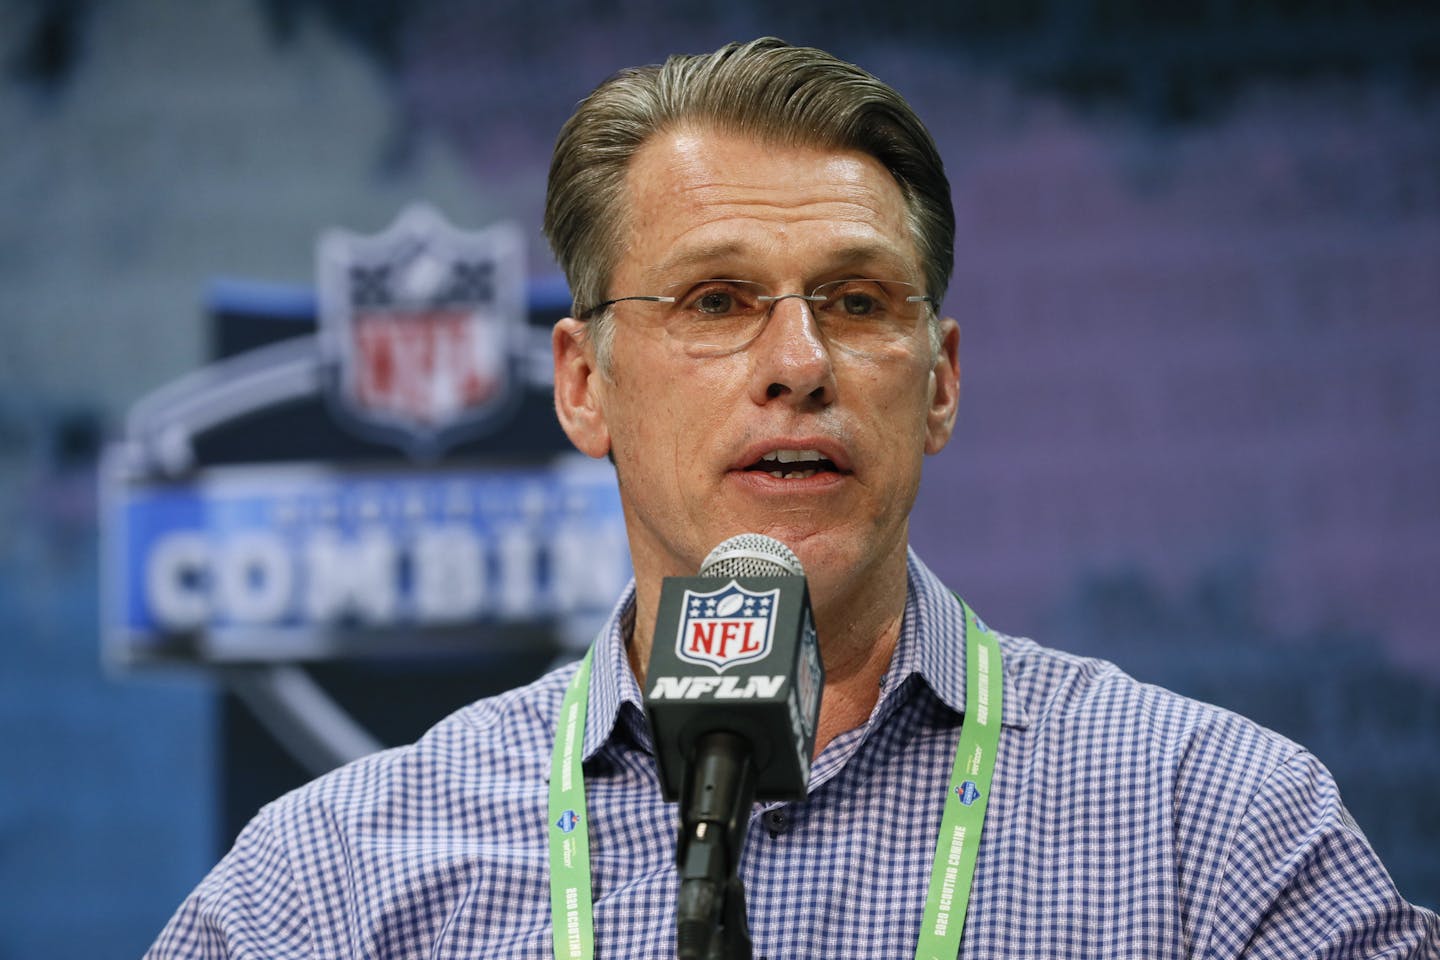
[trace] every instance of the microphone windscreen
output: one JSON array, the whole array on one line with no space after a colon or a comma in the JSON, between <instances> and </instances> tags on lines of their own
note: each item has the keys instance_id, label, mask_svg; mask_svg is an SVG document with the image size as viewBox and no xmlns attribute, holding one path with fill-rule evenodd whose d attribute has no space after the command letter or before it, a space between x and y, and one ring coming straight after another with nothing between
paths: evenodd
<instances>
[{"instance_id":1,"label":"microphone windscreen","mask_svg":"<svg viewBox=\"0 0 1440 960\"><path fill-rule=\"evenodd\" d=\"M779 540L755 533L743 533L727 539L715 547L702 562L699 573L700 577L728 577L804 576L803 566L792 550Z\"/></svg>"}]
</instances>

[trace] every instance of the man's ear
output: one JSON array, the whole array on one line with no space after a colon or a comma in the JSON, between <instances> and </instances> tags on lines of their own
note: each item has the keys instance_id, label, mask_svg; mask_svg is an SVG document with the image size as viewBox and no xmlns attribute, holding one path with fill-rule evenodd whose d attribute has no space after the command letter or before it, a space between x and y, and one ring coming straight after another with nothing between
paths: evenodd
<instances>
[{"instance_id":1,"label":"man's ear","mask_svg":"<svg viewBox=\"0 0 1440 960\"><path fill-rule=\"evenodd\" d=\"M941 343L929 376L929 407L927 415L925 453L936 454L945 447L953 431L957 415L960 389L960 365L958 356L960 341L960 331L956 320L947 317L941 320Z\"/></svg>"},{"instance_id":2,"label":"man's ear","mask_svg":"<svg viewBox=\"0 0 1440 960\"><path fill-rule=\"evenodd\" d=\"M603 404L604 377L597 368L587 326L584 322L567 317L557 322L552 332L552 343L555 407L558 420L573 445L586 455L597 458L606 456L610 450L610 437L604 415Z\"/></svg>"}]
</instances>

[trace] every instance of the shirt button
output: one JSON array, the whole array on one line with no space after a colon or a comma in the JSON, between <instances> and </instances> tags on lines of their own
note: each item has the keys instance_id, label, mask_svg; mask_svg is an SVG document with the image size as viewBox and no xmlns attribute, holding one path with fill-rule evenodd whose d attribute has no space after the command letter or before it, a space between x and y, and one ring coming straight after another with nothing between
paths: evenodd
<instances>
[{"instance_id":1,"label":"shirt button","mask_svg":"<svg viewBox=\"0 0 1440 960\"><path fill-rule=\"evenodd\" d=\"M765 827L770 833L772 837L776 837L789 831L792 825L792 819L783 807L778 807L763 813L762 820Z\"/></svg>"}]
</instances>

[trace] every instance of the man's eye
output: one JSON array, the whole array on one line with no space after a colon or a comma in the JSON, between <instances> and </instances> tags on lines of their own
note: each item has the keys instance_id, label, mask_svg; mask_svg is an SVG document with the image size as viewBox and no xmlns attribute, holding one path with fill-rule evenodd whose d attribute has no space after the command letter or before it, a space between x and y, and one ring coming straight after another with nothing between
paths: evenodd
<instances>
[{"instance_id":1,"label":"man's eye","mask_svg":"<svg viewBox=\"0 0 1440 960\"><path fill-rule=\"evenodd\" d=\"M841 295L840 302L842 310L848 315L869 315L877 312L879 305L876 299L869 294L852 292Z\"/></svg>"},{"instance_id":2,"label":"man's eye","mask_svg":"<svg viewBox=\"0 0 1440 960\"><path fill-rule=\"evenodd\" d=\"M735 306L734 297L729 293L721 291L712 291L703 294L695 300L695 308L702 313L720 315L732 312Z\"/></svg>"}]
</instances>

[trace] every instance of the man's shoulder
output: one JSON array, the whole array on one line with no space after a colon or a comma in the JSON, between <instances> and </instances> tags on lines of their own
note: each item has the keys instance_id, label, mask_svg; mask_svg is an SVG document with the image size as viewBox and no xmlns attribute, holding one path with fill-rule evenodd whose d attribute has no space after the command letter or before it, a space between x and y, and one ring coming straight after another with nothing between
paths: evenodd
<instances>
[{"instance_id":1,"label":"man's shoulder","mask_svg":"<svg viewBox=\"0 0 1440 960\"><path fill-rule=\"evenodd\" d=\"M555 721L566 686L578 666L572 663L556 668L528 684L470 703L440 720L414 743L383 750L348 763L278 798L260 811L255 820L269 829L294 837L312 836L321 824L325 830L345 829L349 824L364 824L367 829L405 829L410 825L457 817L456 826L464 826L466 808L485 808L483 798L506 790L542 788L549 765Z\"/></svg>"},{"instance_id":2,"label":"man's shoulder","mask_svg":"<svg viewBox=\"0 0 1440 960\"><path fill-rule=\"evenodd\" d=\"M1179 776L1219 776L1238 786L1243 779L1252 789L1279 767L1305 752L1295 742L1234 712L1135 678L1111 661L1043 645L1031 639L998 633L1006 685L1005 723L1026 727L1029 744L1058 769L1091 762L1096 758L1146 758L1147 763L1133 764L1135 771L1166 769ZM909 559L913 592L922 598L932 630L956 629L963 620L960 602L912 551Z\"/></svg>"},{"instance_id":3,"label":"man's shoulder","mask_svg":"<svg viewBox=\"0 0 1440 960\"><path fill-rule=\"evenodd\" d=\"M1135 678L1111 661L1043 646L1030 639L1001 636L1005 667L1037 736L1129 755L1138 751L1153 758L1166 758L1174 769L1207 768L1211 774L1223 771L1252 780L1264 777L1305 750L1286 737L1226 708L1185 696L1167 688Z\"/></svg>"}]
</instances>

